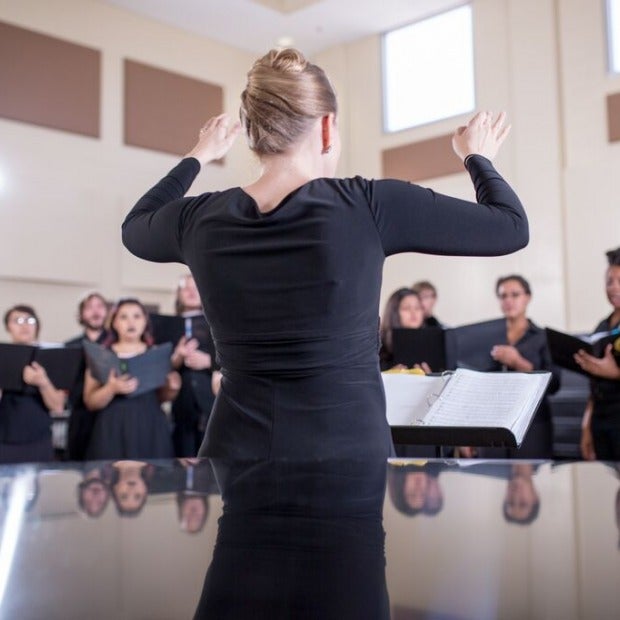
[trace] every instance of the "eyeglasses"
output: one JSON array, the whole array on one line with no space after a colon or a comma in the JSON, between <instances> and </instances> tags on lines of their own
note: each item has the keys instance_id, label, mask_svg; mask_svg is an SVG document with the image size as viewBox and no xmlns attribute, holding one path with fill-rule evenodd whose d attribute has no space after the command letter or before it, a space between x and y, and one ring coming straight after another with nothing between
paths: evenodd
<instances>
[{"instance_id":1,"label":"eyeglasses","mask_svg":"<svg viewBox=\"0 0 620 620\"><path fill-rule=\"evenodd\" d=\"M31 325L36 325L37 323L37 319L31 316L27 317L21 316L17 317L14 317L9 321L18 325L22 325L26 324Z\"/></svg>"},{"instance_id":2,"label":"eyeglasses","mask_svg":"<svg viewBox=\"0 0 620 620\"><path fill-rule=\"evenodd\" d=\"M525 293L522 292L514 292L510 293L504 293L498 294L498 298L501 300L505 300L509 298L510 298L514 299L519 297Z\"/></svg>"}]
</instances>

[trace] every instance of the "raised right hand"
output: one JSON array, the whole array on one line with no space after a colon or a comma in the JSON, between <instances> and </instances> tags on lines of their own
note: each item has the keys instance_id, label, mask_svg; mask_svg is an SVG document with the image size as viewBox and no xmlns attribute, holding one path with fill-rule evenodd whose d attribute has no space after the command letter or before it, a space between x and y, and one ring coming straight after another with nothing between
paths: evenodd
<instances>
[{"instance_id":1,"label":"raised right hand","mask_svg":"<svg viewBox=\"0 0 620 620\"><path fill-rule=\"evenodd\" d=\"M456 154L464 161L467 156L475 154L481 155L491 160L495 157L501 145L509 133L511 125L504 126L506 118L506 112L501 112L494 122L492 113L486 111L477 113L466 126L458 127L452 138L452 145Z\"/></svg>"}]
</instances>

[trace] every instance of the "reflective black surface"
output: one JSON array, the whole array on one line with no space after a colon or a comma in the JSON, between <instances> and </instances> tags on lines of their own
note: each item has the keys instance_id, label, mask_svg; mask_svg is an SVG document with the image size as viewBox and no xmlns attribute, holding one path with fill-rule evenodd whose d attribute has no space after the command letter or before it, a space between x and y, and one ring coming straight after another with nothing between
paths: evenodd
<instances>
[{"instance_id":1,"label":"reflective black surface","mask_svg":"<svg viewBox=\"0 0 620 620\"><path fill-rule=\"evenodd\" d=\"M164 461L3 467L0 471L0 618L76 618L161 619L204 618L357 618L407 620L422 618L478 619L507 618L617 618L620 607L620 477L615 464L416 461L284 461L243 463L212 460Z\"/></svg>"}]
</instances>

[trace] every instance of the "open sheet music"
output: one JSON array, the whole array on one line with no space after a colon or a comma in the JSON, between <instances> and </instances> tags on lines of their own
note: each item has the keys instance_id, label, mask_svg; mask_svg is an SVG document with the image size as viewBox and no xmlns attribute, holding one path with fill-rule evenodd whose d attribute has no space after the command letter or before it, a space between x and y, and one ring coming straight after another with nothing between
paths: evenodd
<instances>
[{"instance_id":1,"label":"open sheet music","mask_svg":"<svg viewBox=\"0 0 620 620\"><path fill-rule=\"evenodd\" d=\"M438 376L431 375L425 376L391 374L383 373L386 396L388 422L393 426L417 426L426 428L465 429L488 430L488 441L476 445L520 445L544 394L551 376L548 372L521 373L515 372L486 373L465 369L458 369L453 373L448 373ZM473 433L464 433L467 438Z\"/></svg>"}]
</instances>

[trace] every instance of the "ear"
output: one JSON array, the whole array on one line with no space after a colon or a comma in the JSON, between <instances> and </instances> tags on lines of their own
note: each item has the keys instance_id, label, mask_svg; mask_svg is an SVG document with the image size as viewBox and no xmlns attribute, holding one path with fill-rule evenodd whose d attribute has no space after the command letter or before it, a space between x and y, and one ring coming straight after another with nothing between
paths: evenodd
<instances>
[{"instance_id":1,"label":"ear","mask_svg":"<svg viewBox=\"0 0 620 620\"><path fill-rule=\"evenodd\" d=\"M331 129L333 121L332 115L326 115L321 118L322 134L322 154L325 154L329 152L331 148Z\"/></svg>"}]
</instances>

